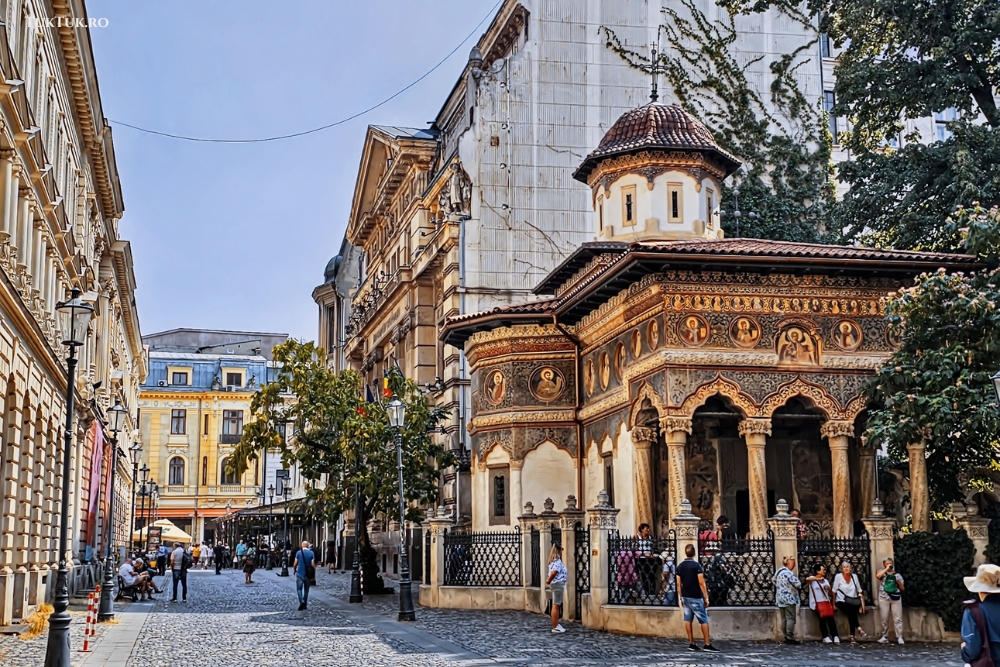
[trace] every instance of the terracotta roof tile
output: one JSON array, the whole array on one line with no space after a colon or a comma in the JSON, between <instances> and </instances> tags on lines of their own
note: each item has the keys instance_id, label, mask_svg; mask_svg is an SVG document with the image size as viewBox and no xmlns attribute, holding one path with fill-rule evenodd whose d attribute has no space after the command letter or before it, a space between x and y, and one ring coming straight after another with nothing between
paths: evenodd
<instances>
[{"instance_id":1,"label":"terracotta roof tile","mask_svg":"<svg viewBox=\"0 0 1000 667\"><path fill-rule=\"evenodd\" d=\"M730 238L732 239L687 241L650 241L638 242L632 246L632 251L651 250L670 252L696 254L763 256L809 258L829 258L871 260L899 260L965 262L975 261L973 257L966 255L916 251L905 251L865 247L843 246L742 238Z\"/></svg>"},{"instance_id":2,"label":"terracotta roof tile","mask_svg":"<svg viewBox=\"0 0 1000 667\"><path fill-rule=\"evenodd\" d=\"M544 314L551 311L551 309L558 301L558 299L545 299L525 303L500 306L489 310L473 312L449 317L446 321L446 326L463 322L489 315L521 315Z\"/></svg>"}]
</instances>

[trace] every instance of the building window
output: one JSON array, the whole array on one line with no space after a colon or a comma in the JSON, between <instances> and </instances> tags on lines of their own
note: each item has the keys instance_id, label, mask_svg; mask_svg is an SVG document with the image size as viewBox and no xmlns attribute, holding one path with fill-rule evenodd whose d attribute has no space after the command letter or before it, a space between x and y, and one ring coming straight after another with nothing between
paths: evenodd
<instances>
[{"instance_id":1,"label":"building window","mask_svg":"<svg viewBox=\"0 0 1000 667\"><path fill-rule=\"evenodd\" d=\"M504 466L489 468L489 486L491 495L490 502L490 525L506 525L510 516L509 503L509 467Z\"/></svg>"},{"instance_id":2,"label":"building window","mask_svg":"<svg viewBox=\"0 0 1000 667\"><path fill-rule=\"evenodd\" d=\"M239 410L223 410L223 435L241 435L243 426L243 411Z\"/></svg>"},{"instance_id":3,"label":"building window","mask_svg":"<svg viewBox=\"0 0 1000 667\"><path fill-rule=\"evenodd\" d=\"M825 91L824 94L823 108L828 114L829 129L832 139L832 143L837 146L838 143L838 132L837 119L833 112L835 104L835 93L832 91Z\"/></svg>"},{"instance_id":4,"label":"building window","mask_svg":"<svg viewBox=\"0 0 1000 667\"><path fill-rule=\"evenodd\" d=\"M493 480L493 516L500 517L506 515L506 479L504 475L497 475Z\"/></svg>"},{"instance_id":5,"label":"building window","mask_svg":"<svg viewBox=\"0 0 1000 667\"><path fill-rule=\"evenodd\" d=\"M610 453L603 456L604 480L604 490L607 492L611 506L614 506L614 478L613 457Z\"/></svg>"},{"instance_id":6,"label":"building window","mask_svg":"<svg viewBox=\"0 0 1000 667\"><path fill-rule=\"evenodd\" d=\"M172 375L170 385L188 385L188 372L173 372Z\"/></svg>"},{"instance_id":7,"label":"building window","mask_svg":"<svg viewBox=\"0 0 1000 667\"><path fill-rule=\"evenodd\" d=\"M186 433L186 409L174 409L171 413L171 428L170 433L176 435L182 435Z\"/></svg>"},{"instance_id":8,"label":"building window","mask_svg":"<svg viewBox=\"0 0 1000 667\"><path fill-rule=\"evenodd\" d=\"M831 57L831 45L829 35L826 33L820 33L820 43L821 57L827 58Z\"/></svg>"},{"instance_id":9,"label":"building window","mask_svg":"<svg viewBox=\"0 0 1000 667\"><path fill-rule=\"evenodd\" d=\"M714 225L714 205L715 207L714 192L712 189L706 188L706 225L708 229L713 229Z\"/></svg>"},{"instance_id":10,"label":"building window","mask_svg":"<svg viewBox=\"0 0 1000 667\"><path fill-rule=\"evenodd\" d=\"M597 197L598 224L599 222L599 233L603 232L604 226L604 212L603 208L604 206L603 195Z\"/></svg>"},{"instance_id":11,"label":"building window","mask_svg":"<svg viewBox=\"0 0 1000 667\"><path fill-rule=\"evenodd\" d=\"M205 413L204 418L203 433L206 437L209 433L209 415Z\"/></svg>"},{"instance_id":12,"label":"building window","mask_svg":"<svg viewBox=\"0 0 1000 667\"><path fill-rule=\"evenodd\" d=\"M227 471L227 468L230 462L230 457L226 457L221 461L220 468L220 477L222 485L236 485L240 483L238 477L235 473L235 471L231 472Z\"/></svg>"},{"instance_id":13,"label":"building window","mask_svg":"<svg viewBox=\"0 0 1000 667\"><path fill-rule=\"evenodd\" d=\"M623 209L622 214L623 226L634 226L636 218L635 203L636 191L634 186L622 187L622 203Z\"/></svg>"},{"instance_id":14,"label":"building window","mask_svg":"<svg viewBox=\"0 0 1000 667\"><path fill-rule=\"evenodd\" d=\"M678 183L669 183L667 190L667 220L671 223L679 223L683 222L682 207L682 185Z\"/></svg>"},{"instance_id":15,"label":"building window","mask_svg":"<svg viewBox=\"0 0 1000 667\"><path fill-rule=\"evenodd\" d=\"M954 121L958 120L958 111L954 108L950 108L940 112L934 112L935 130L935 137L937 141L947 141L953 134L949 128L948 124Z\"/></svg>"},{"instance_id":16,"label":"building window","mask_svg":"<svg viewBox=\"0 0 1000 667\"><path fill-rule=\"evenodd\" d=\"M203 457L202 462L202 486L207 485L207 477L208 461L208 457Z\"/></svg>"},{"instance_id":17,"label":"building window","mask_svg":"<svg viewBox=\"0 0 1000 667\"><path fill-rule=\"evenodd\" d=\"M170 461L169 468L168 484L172 486L184 484L184 460L180 457L174 457Z\"/></svg>"},{"instance_id":18,"label":"building window","mask_svg":"<svg viewBox=\"0 0 1000 667\"><path fill-rule=\"evenodd\" d=\"M242 373L236 372L226 372L226 385L239 387L243 385L242 378Z\"/></svg>"}]
</instances>

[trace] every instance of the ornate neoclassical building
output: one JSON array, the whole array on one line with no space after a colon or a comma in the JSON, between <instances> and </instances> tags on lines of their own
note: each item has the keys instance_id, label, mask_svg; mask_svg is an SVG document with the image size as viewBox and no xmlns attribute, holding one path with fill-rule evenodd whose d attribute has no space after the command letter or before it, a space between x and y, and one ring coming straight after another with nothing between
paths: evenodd
<instances>
[{"instance_id":1,"label":"ornate neoclassical building","mask_svg":"<svg viewBox=\"0 0 1000 667\"><path fill-rule=\"evenodd\" d=\"M687 497L700 518L729 515L738 533L764 534L778 499L787 499L817 531L847 537L873 504L875 489L874 451L859 446L866 405L865 383L897 343L885 317L885 298L923 271L968 266L970 257L722 237L718 207L721 182L740 165L737 159L721 150L705 127L678 107L653 103L623 114L573 175L591 188L595 241L584 243L534 289L546 299L450 318L441 338L464 349L471 368L473 529L514 526L525 503L577 496L586 507L594 506L602 488L621 511L618 524L627 534L644 521L663 534ZM910 466L913 524L927 524L926 483L919 448L912 449Z\"/></svg>"}]
</instances>

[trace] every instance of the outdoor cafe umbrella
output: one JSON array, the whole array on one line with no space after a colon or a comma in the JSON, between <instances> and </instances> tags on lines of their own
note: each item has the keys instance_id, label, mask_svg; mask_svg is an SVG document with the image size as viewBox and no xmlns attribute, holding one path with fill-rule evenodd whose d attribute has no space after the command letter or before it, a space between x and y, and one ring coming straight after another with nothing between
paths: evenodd
<instances>
[{"instance_id":1,"label":"outdoor cafe umbrella","mask_svg":"<svg viewBox=\"0 0 1000 667\"><path fill-rule=\"evenodd\" d=\"M192 537L167 519L162 519L157 521L152 525L162 527L161 538L161 543L169 545L174 542L179 542L186 545L192 543ZM134 531L133 539L138 540L143 544L146 539L146 528Z\"/></svg>"}]
</instances>

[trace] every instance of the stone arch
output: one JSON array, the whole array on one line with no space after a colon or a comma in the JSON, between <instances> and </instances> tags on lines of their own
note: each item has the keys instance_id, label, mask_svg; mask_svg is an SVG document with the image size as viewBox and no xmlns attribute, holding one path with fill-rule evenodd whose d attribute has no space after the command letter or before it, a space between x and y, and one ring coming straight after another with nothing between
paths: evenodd
<instances>
[{"instance_id":1,"label":"stone arch","mask_svg":"<svg viewBox=\"0 0 1000 667\"><path fill-rule=\"evenodd\" d=\"M804 381L800 376L796 379L779 387L777 391L767 397L760 406L760 416L770 418L776 410L784 405L793 397L797 396L805 399L824 414L827 420L842 419L842 411L838 403L824 387Z\"/></svg>"},{"instance_id":2,"label":"stone arch","mask_svg":"<svg viewBox=\"0 0 1000 667\"><path fill-rule=\"evenodd\" d=\"M700 386L686 398L680 408L671 411L674 416L692 417L696 409L704 404L711 397L718 394L728 399L732 406L741 412L745 418L760 416L761 412L753 398L743 392L737 384L718 375L715 380Z\"/></svg>"},{"instance_id":3,"label":"stone arch","mask_svg":"<svg viewBox=\"0 0 1000 667\"><path fill-rule=\"evenodd\" d=\"M514 460L512 443L508 440L495 433L484 435L479 448L482 451L478 458L480 462L485 462L494 448L498 446L505 450L509 459Z\"/></svg>"},{"instance_id":4,"label":"stone arch","mask_svg":"<svg viewBox=\"0 0 1000 667\"><path fill-rule=\"evenodd\" d=\"M665 412L662 400L653 387L647 382L643 382L636 394L630 408L628 419L628 427L630 431L636 424L636 419L639 413L643 408L643 401L648 400L651 407L655 409L659 417L664 416Z\"/></svg>"}]
</instances>

